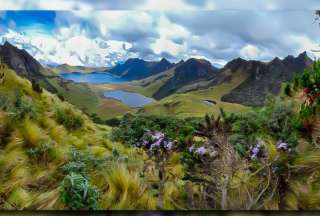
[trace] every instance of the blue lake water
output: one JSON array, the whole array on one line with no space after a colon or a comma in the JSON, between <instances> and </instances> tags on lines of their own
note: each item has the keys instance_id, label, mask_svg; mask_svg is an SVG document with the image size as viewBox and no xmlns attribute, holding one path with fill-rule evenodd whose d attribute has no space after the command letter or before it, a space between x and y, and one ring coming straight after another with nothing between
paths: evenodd
<instances>
[{"instance_id":1,"label":"blue lake water","mask_svg":"<svg viewBox=\"0 0 320 216\"><path fill-rule=\"evenodd\" d=\"M82 73L74 72L72 73L61 73L61 75L60 75L63 79L70 80L71 80L78 83L100 84L114 83L125 82L127 81L125 80L107 73L95 72L86 74Z\"/></svg>"},{"instance_id":2,"label":"blue lake water","mask_svg":"<svg viewBox=\"0 0 320 216\"><path fill-rule=\"evenodd\" d=\"M118 100L128 105L129 107L136 108L142 107L147 104L151 103L156 100L152 98L147 97L138 93L131 92L119 90L114 90L116 91L110 91L104 92L104 96Z\"/></svg>"},{"instance_id":3,"label":"blue lake water","mask_svg":"<svg viewBox=\"0 0 320 216\"><path fill-rule=\"evenodd\" d=\"M112 75L107 73L96 72L84 74L85 73L72 72L74 73L60 73L62 78L67 80L71 80L78 83L99 84L118 83L122 82L126 82L126 80ZM132 108L138 108L155 101L153 98L150 98L138 93L131 92L119 90L115 90L117 91L107 91L103 93L104 97L111 98L118 100Z\"/></svg>"}]
</instances>

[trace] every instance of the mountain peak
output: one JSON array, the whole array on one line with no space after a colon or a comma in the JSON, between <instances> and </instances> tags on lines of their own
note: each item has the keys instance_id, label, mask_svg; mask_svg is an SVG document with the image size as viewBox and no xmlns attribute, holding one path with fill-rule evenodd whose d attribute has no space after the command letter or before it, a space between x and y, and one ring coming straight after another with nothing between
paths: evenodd
<instances>
[{"instance_id":1,"label":"mountain peak","mask_svg":"<svg viewBox=\"0 0 320 216\"><path fill-rule=\"evenodd\" d=\"M17 74L21 76L25 77L30 80L38 80L42 82L44 87L48 90L52 92L56 92L56 89L49 83L44 74L46 70L44 69L40 63L29 54L26 50L18 48L7 41L1 46L0 47L0 57L3 62L4 63L10 68L16 71Z\"/></svg>"},{"instance_id":2,"label":"mountain peak","mask_svg":"<svg viewBox=\"0 0 320 216\"><path fill-rule=\"evenodd\" d=\"M167 70L173 66L170 62L163 58L158 62L145 61L145 60L138 58L129 58L124 64L118 65L111 69L110 72L111 73L126 79L131 80L137 80L145 78L161 72Z\"/></svg>"},{"instance_id":3,"label":"mountain peak","mask_svg":"<svg viewBox=\"0 0 320 216\"><path fill-rule=\"evenodd\" d=\"M169 63L170 65L170 63L166 58L162 58L160 61L160 63Z\"/></svg>"},{"instance_id":4,"label":"mountain peak","mask_svg":"<svg viewBox=\"0 0 320 216\"><path fill-rule=\"evenodd\" d=\"M2 45L5 47L15 47L13 45L6 40L4 44Z\"/></svg>"},{"instance_id":5,"label":"mountain peak","mask_svg":"<svg viewBox=\"0 0 320 216\"><path fill-rule=\"evenodd\" d=\"M306 51L303 52L298 55L299 60L300 59L305 59L310 57L308 56Z\"/></svg>"},{"instance_id":6,"label":"mountain peak","mask_svg":"<svg viewBox=\"0 0 320 216\"><path fill-rule=\"evenodd\" d=\"M232 60L226 64L224 68L229 69L232 71L235 71L246 64L248 61L239 57L237 58Z\"/></svg>"},{"instance_id":7,"label":"mountain peak","mask_svg":"<svg viewBox=\"0 0 320 216\"><path fill-rule=\"evenodd\" d=\"M282 62L280 58L279 57L275 57L271 62L270 60L270 64L278 64Z\"/></svg>"}]
</instances>

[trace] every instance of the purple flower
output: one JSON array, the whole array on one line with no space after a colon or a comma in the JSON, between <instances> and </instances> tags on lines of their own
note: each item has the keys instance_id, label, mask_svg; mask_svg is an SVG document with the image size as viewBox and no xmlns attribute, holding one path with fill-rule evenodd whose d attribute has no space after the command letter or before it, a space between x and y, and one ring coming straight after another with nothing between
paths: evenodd
<instances>
[{"instance_id":1,"label":"purple flower","mask_svg":"<svg viewBox=\"0 0 320 216\"><path fill-rule=\"evenodd\" d=\"M194 147L193 144L190 148L189 146L189 152L192 153L194 151Z\"/></svg>"},{"instance_id":2,"label":"purple flower","mask_svg":"<svg viewBox=\"0 0 320 216\"><path fill-rule=\"evenodd\" d=\"M254 147L251 147L250 152L251 155L250 156L251 159L257 158L259 153L260 153L260 151L264 143L262 143L264 142L260 140Z\"/></svg>"},{"instance_id":3,"label":"purple flower","mask_svg":"<svg viewBox=\"0 0 320 216\"><path fill-rule=\"evenodd\" d=\"M251 159L252 159L256 158L260 150L261 149L257 146L253 148L252 147L251 154Z\"/></svg>"},{"instance_id":4,"label":"purple flower","mask_svg":"<svg viewBox=\"0 0 320 216\"><path fill-rule=\"evenodd\" d=\"M170 142L165 141L164 146L166 149L170 151L171 149L172 151L173 146L173 142L169 141Z\"/></svg>"},{"instance_id":5,"label":"purple flower","mask_svg":"<svg viewBox=\"0 0 320 216\"><path fill-rule=\"evenodd\" d=\"M203 147L199 147L195 152L197 154L202 155L206 154L207 150Z\"/></svg>"},{"instance_id":6,"label":"purple flower","mask_svg":"<svg viewBox=\"0 0 320 216\"><path fill-rule=\"evenodd\" d=\"M147 146L149 142L147 140L143 140L142 144L143 146Z\"/></svg>"},{"instance_id":7,"label":"purple flower","mask_svg":"<svg viewBox=\"0 0 320 216\"><path fill-rule=\"evenodd\" d=\"M156 131L158 132L155 132L152 136L153 139L163 139L164 138L164 134L162 132Z\"/></svg>"},{"instance_id":8,"label":"purple flower","mask_svg":"<svg viewBox=\"0 0 320 216\"><path fill-rule=\"evenodd\" d=\"M288 144L283 142L281 142L277 145L277 149L286 151L288 148Z\"/></svg>"}]
</instances>

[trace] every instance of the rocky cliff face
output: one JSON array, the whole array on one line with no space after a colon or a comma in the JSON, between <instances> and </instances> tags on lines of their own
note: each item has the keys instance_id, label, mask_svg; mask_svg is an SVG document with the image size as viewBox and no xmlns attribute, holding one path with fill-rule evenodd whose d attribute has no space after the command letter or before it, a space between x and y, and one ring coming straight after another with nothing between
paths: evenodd
<instances>
[{"instance_id":1,"label":"rocky cliff face","mask_svg":"<svg viewBox=\"0 0 320 216\"><path fill-rule=\"evenodd\" d=\"M239 58L232 61L227 64L222 70L240 71L240 70L248 74L248 79L246 80L228 94L222 97L222 101L236 103L253 106L261 106L265 101L267 93L277 94L280 92L281 84L287 81L291 81L297 73L301 73L307 67L312 64L312 60L307 56L306 51L297 57L289 56L282 60L276 58L271 61L267 63L262 62L258 61L247 61Z\"/></svg>"},{"instance_id":2,"label":"rocky cliff face","mask_svg":"<svg viewBox=\"0 0 320 216\"><path fill-rule=\"evenodd\" d=\"M145 61L141 59L135 58L131 59L129 59L123 64L118 65L111 69L110 73L121 77L128 80L137 80L145 78L159 73L166 70L170 69L174 64L171 63L165 59L160 60L162 61L156 62L151 62Z\"/></svg>"},{"instance_id":3,"label":"rocky cliff face","mask_svg":"<svg viewBox=\"0 0 320 216\"><path fill-rule=\"evenodd\" d=\"M180 88L183 86L204 80L209 80L216 76L218 69L212 66L211 63L205 60L201 59L192 59L194 58L190 59L185 62L181 62L176 68L174 74L174 76L167 81L153 96L156 99L161 99L175 92Z\"/></svg>"},{"instance_id":4,"label":"rocky cliff face","mask_svg":"<svg viewBox=\"0 0 320 216\"><path fill-rule=\"evenodd\" d=\"M10 68L16 71L18 75L25 77L30 80L34 80L38 82L41 86L52 92L56 92L56 89L48 82L46 77L45 75L46 71L37 60L36 60L24 50L22 48L21 50L7 42L5 42L4 45L0 46L0 57L1 63L5 64Z\"/></svg>"}]
</instances>

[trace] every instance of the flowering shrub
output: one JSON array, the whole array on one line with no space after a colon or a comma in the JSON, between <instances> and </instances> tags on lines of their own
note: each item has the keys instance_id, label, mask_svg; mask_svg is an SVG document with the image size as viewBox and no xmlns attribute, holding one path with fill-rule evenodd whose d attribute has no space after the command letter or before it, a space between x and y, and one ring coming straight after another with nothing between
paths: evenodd
<instances>
[{"instance_id":1,"label":"flowering shrub","mask_svg":"<svg viewBox=\"0 0 320 216\"><path fill-rule=\"evenodd\" d=\"M156 116L142 115L138 115L126 114L122 119L120 123L119 127L113 128L112 135L112 139L115 141L120 141L128 144L137 146L137 143L141 142L143 139L147 139L149 142L150 135L150 131L162 131L166 135L166 139L175 140L177 141L177 148L182 149L185 147L185 142L192 137L195 131L195 127L197 126L197 120L192 120L182 119L169 116Z\"/></svg>"},{"instance_id":2,"label":"flowering shrub","mask_svg":"<svg viewBox=\"0 0 320 216\"><path fill-rule=\"evenodd\" d=\"M138 147L142 147L152 152L156 152L161 151L168 152L172 150L173 150L174 144L174 142L169 139L170 138L165 137L164 133L157 131L152 132L148 131L149 132L145 133L141 141L141 142L136 143L137 148Z\"/></svg>"},{"instance_id":3,"label":"flowering shrub","mask_svg":"<svg viewBox=\"0 0 320 216\"><path fill-rule=\"evenodd\" d=\"M165 134L160 131L154 130L156 131L147 131L143 136L140 141L135 144L138 147L145 149L149 156L155 161L156 167L158 171L159 182L158 185L159 190L158 199L158 207L159 209L163 209L163 205L164 187L166 179L166 169L167 161L169 157L171 152L176 148L176 141L173 141L169 138L165 136Z\"/></svg>"}]
</instances>

